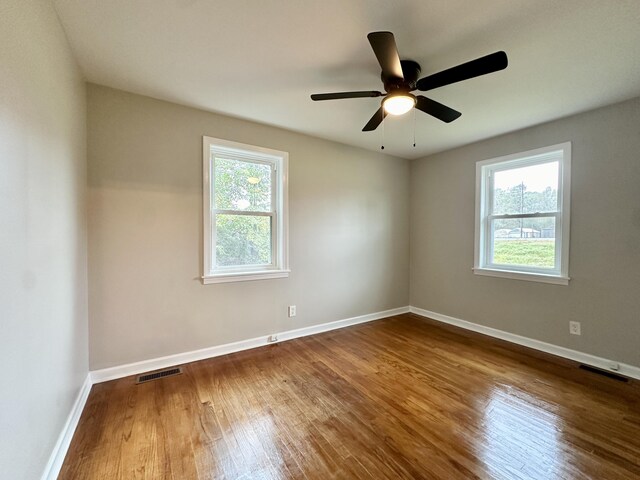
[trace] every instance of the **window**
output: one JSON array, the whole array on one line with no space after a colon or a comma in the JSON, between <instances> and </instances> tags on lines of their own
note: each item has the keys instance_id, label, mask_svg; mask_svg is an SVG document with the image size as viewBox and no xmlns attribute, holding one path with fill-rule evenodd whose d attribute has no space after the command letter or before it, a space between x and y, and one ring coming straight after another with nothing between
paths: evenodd
<instances>
[{"instance_id":1,"label":"window","mask_svg":"<svg viewBox=\"0 0 640 480\"><path fill-rule=\"evenodd\" d=\"M476 163L476 228L474 273L479 274L568 285L570 178L571 144L566 143Z\"/></svg>"},{"instance_id":2,"label":"window","mask_svg":"<svg viewBox=\"0 0 640 480\"><path fill-rule=\"evenodd\" d=\"M288 276L287 226L287 183L288 153L203 136L204 248L203 284L284 277Z\"/></svg>"}]
</instances>

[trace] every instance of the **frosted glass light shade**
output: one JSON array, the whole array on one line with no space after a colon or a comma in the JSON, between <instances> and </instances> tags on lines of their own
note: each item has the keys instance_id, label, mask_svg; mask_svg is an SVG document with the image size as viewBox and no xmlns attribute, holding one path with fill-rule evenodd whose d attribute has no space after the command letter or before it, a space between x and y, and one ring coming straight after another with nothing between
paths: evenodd
<instances>
[{"instance_id":1,"label":"frosted glass light shade","mask_svg":"<svg viewBox=\"0 0 640 480\"><path fill-rule=\"evenodd\" d=\"M388 114L395 115L401 115L406 113L414 107L416 102L415 98L411 95L394 95L386 98L383 102L383 107Z\"/></svg>"}]
</instances>

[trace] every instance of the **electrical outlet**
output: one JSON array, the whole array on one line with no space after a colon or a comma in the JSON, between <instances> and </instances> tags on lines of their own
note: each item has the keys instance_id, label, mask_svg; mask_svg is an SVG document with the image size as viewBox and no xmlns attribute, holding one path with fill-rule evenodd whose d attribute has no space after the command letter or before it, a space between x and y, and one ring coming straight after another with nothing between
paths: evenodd
<instances>
[{"instance_id":1,"label":"electrical outlet","mask_svg":"<svg viewBox=\"0 0 640 480\"><path fill-rule=\"evenodd\" d=\"M580 322L573 321L569 321L569 328L570 334L575 335L581 335L581 326Z\"/></svg>"},{"instance_id":2,"label":"electrical outlet","mask_svg":"<svg viewBox=\"0 0 640 480\"><path fill-rule=\"evenodd\" d=\"M291 317L295 317L296 315L296 306L294 305L288 307L288 316Z\"/></svg>"},{"instance_id":3,"label":"electrical outlet","mask_svg":"<svg viewBox=\"0 0 640 480\"><path fill-rule=\"evenodd\" d=\"M276 334L273 334L269 336L267 340L268 340L269 343L273 343L278 341L278 338Z\"/></svg>"}]
</instances>

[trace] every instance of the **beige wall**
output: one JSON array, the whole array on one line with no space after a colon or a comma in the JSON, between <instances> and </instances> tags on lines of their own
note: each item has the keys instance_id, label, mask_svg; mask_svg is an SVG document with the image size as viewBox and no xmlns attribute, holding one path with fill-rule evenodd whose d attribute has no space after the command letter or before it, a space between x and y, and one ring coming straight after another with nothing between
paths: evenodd
<instances>
[{"instance_id":1,"label":"beige wall","mask_svg":"<svg viewBox=\"0 0 640 480\"><path fill-rule=\"evenodd\" d=\"M86 118L85 85L73 59L51 3L44 0L3 0L0 4L0 358L3 374L0 390L0 477L14 480L39 478L88 372L86 240L85 203L86 178L85 131Z\"/></svg>"},{"instance_id":2,"label":"beige wall","mask_svg":"<svg viewBox=\"0 0 640 480\"><path fill-rule=\"evenodd\" d=\"M403 160L278 129L89 84L88 91L90 349L92 370L227 343L280 331L309 326L408 305L408 261L409 161ZM289 152L290 265L292 272L289 278L209 285L200 284L202 237L202 135L231 140ZM297 318L287 318L287 305L297 305Z\"/></svg>"},{"instance_id":3,"label":"beige wall","mask_svg":"<svg viewBox=\"0 0 640 480\"><path fill-rule=\"evenodd\" d=\"M417 307L640 367L640 98L622 103L480 142L413 162L411 169L411 304ZM562 286L473 275L475 195L475 161L559 143L572 141L572 169L570 271L570 286ZM568 324L571 319L582 322L582 336L570 336Z\"/></svg>"}]
</instances>

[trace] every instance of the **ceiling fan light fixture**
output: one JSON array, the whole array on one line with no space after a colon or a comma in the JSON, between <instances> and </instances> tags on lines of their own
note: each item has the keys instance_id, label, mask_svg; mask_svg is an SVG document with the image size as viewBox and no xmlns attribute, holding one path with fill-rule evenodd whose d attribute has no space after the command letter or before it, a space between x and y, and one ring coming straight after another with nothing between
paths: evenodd
<instances>
[{"instance_id":1,"label":"ceiling fan light fixture","mask_svg":"<svg viewBox=\"0 0 640 480\"><path fill-rule=\"evenodd\" d=\"M394 115L402 115L408 112L414 107L416 103L416 99L414 95L407 93L402 93L389 96L383 100L383 107L385 111L389 114Z\"/></svg>"}]
</instances>

